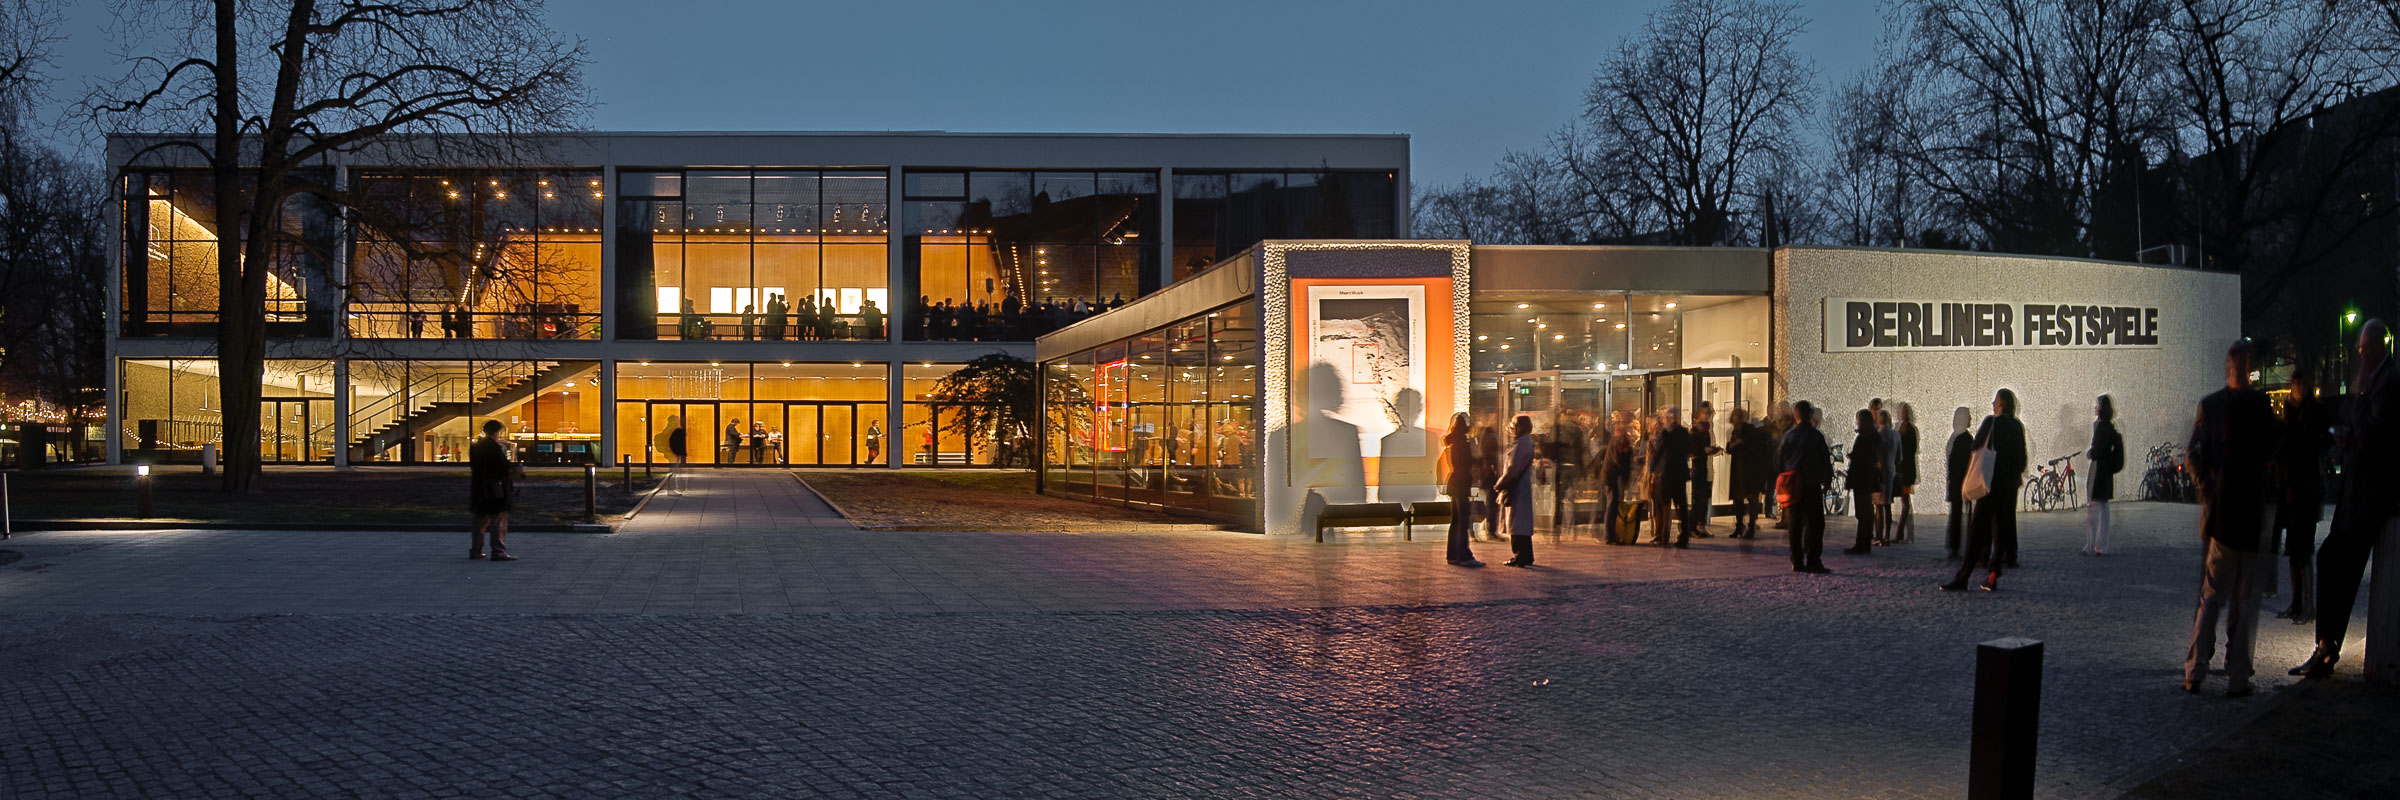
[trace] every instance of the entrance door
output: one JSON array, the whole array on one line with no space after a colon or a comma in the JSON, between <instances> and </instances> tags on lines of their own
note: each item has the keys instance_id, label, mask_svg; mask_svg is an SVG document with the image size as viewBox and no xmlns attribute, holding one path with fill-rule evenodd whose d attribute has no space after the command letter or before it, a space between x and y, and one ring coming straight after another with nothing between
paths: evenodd
<instances>
[{"instance_id":1,"label":"entrance door","mask_svg":"<svg viewBox=\"0 0 2400 800\"><path fill-rule=\"evenodd\" d=\"M331 461L334 442L332 403L330 399L276 399L261 400L260 453L264 463L307 463Z\"/></svg>"},{"instance_id":2,"label":"entrance door","mask_svg":"<svg viewBox=\"0 0 2400 800\"><path fill-rule=\"evenodd\" d=\"M820 412L819 463L828 466L848 466L856 464L858 459L858 436L856 424L856 407L850 404L827 404L819 407Z\"/></svg>"}]
</instances>

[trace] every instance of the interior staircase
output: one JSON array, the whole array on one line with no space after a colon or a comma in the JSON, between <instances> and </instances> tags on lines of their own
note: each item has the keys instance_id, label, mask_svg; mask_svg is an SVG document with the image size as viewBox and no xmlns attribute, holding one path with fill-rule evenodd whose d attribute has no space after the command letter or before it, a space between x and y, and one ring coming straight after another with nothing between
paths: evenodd
<instances>
[{"instance_id":1,"label":"interior staircase","mask_svg":"<svg viewBox=\"0 0 2400 800\"><path fill-rule=\"evenodd\" d=\"M364 461L412 435L463 417L494 416L505 409L525 401L592 367L590 362L539 362L533 362L529 371L518 363L499 364L463 374L449 373L430 375L412 382L406 389L386 396L352 411L352 460Z\"/></svg>"}]
</instances>

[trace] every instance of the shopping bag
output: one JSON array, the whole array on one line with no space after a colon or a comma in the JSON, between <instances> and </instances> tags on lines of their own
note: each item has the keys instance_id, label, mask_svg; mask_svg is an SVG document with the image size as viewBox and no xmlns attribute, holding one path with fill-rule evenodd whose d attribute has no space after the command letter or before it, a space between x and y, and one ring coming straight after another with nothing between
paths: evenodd
<instances>
[{"instance_id":1,"label":"shopping bag","mask_svg":"<svg viewBox=\"0 0 2400 800\"><path fill-rule=\"evenodd\" d=\"M1775 502L1780 507L1789 507L1793 501L1796 472L1786 471L1777 475L1775 490Z\"/></svg>"},{"instance_id":2,"label":"shopping bag","mask_svg":"<svg viewBox=\"0 0 2400 800\"><path fill-rule=\"evenodd\" d=\"M1988 445L1975 451L1966 475L1962 483L1961 496L1968 501L1978 501L1991 494L1991 485L1996 467L1996 451Z\"/></svg>"}]
</instances>

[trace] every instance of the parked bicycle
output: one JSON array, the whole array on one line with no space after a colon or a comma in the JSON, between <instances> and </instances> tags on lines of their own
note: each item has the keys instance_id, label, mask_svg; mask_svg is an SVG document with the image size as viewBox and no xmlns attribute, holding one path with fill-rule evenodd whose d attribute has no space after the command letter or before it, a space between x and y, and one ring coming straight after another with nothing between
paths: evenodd
<instances>
[{"instance_id":1,"label":"parked bicycle","mask_svg":"<svg viewBox=\"0 0 2400 800\"><path fill-rule=\"evenodd\" d=\"M2036 473L2024 486L2024 501L2026 509L2034 511L2048 511L2075 508L2080 499L2075 480L2072 460L2083 452L2076 452L2050 460L2036 467Z\"/></svg>"},{"instance_id":2,"label":"parked bicycle","mask_svg":"<svg viewBox=\"0 0 2400 800\"><path fill-rule=\"evenodd\" d=\"M2196 491L2179 446L2169 442L2155 446L2148 451L2146 468L2140 487L2140 499L2173 502L2196 503Z\"/></svg>"}]
</instances>

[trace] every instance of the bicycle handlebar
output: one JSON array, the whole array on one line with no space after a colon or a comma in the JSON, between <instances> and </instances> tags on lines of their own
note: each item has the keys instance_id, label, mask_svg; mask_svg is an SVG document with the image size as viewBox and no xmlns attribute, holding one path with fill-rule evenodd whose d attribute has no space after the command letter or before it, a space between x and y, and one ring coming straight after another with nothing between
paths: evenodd
<instances>
[{"instance_id":1,"label":"bicycle handlebar","mask_svg":"<svg viewBox=\"0 0 2400 800\"><path fill-rule=\"evenodd\" d=\"M2056 458L2048 460L2046 464L2054 465L2081 455L2083 451L2079 450L2072 453Z\"/></svg>"}]
</instances>

